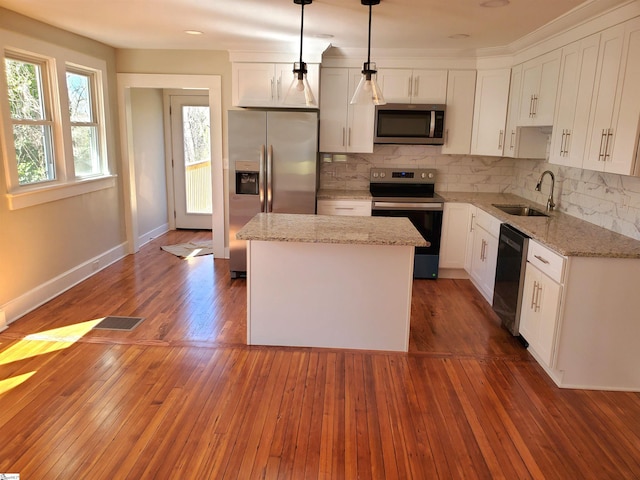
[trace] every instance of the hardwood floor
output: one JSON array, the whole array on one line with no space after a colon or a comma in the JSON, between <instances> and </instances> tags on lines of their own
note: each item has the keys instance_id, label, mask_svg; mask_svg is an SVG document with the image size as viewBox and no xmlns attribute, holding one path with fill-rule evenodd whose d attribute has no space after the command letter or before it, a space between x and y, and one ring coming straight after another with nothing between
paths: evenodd
<instances>
[{"instance_id":1,"label":"hardwood floor","mask_svg":"<svg viewBox=\"0 0 640 480\"><path fill-rule=\"evenodd\" d=\"M26 479L148 479L289 478L402 479L487 478L607 479L640 478L640 393L558 390L523 348L500 327L496 316L467 280L415 281L409 354L300 348L246 347L245 281L229 279L228 261L207 256L184 261L160 250L159 246L209 235L190 232L171 232L12 324L0 337L0 472L19 472ZM90 329L97 319L106 315L141 316L146 318L132 333Z\"/></svg>"}]
</instances>

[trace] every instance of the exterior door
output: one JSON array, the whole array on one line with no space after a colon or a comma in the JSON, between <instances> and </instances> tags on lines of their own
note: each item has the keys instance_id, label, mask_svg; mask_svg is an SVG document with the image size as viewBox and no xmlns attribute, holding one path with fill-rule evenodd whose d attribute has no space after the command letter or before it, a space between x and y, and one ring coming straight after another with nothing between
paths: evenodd
<instances>
[{"instance_id":1,"label":"exterior door","mask_svg":"<svg viewBox=\"0 0 640 480\"><path fill-rule=\"evenodd\" d=\"M172 172L175 212L175 228L212 230L212 181L211 177L210 112L207 94L204 95L171 95L171 102Z\"/></svg>"}]
</instances>

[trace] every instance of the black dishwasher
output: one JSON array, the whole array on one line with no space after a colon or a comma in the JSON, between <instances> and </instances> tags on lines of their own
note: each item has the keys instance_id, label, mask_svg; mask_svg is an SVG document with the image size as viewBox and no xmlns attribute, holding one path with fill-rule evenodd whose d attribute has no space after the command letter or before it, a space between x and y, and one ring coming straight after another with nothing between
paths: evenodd
<instances>
[{"instance_id":1,"label":"black dishwasher","mask_svg":"<svg viewBox=\"0 0 640 480\"><path fill-rule=\"evenodd\" d=\"M493 301L493 309L500 318L503 326L515 336L519 336L520 311L522 299L525 269L527 259L528 237L510 225L503 223L500 228L500 232Z\"/></svg>"}]
</instances>

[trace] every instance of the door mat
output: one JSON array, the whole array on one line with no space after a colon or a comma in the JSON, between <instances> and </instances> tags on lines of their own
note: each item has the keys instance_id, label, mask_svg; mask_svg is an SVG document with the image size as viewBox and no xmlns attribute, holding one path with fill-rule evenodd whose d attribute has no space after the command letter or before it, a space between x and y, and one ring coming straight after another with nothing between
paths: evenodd
<instances>
[{"instance_id":1,"label":"door mat","mask_svg":"<svg viewBox=\"0 0 640 480\"><path fill-rule=\"evenodd\" d=\"M204 241L200 242L191 242L180 244L165 246L161 246L162 250L182 258L188 258L206 255L212 255L213 253L212 241Z\"/></svg>"},{"instance_id":2,"label":"door mat","mask_svg":"<svg viewBox=\"0 0 640 480\"><path fill-rule=\"evenodd\" d=\"M93 329L110 330L131 331L137 327L145 318L138 317L110 316L107 316L99 323Z\"/></svg>"}]
</instances>

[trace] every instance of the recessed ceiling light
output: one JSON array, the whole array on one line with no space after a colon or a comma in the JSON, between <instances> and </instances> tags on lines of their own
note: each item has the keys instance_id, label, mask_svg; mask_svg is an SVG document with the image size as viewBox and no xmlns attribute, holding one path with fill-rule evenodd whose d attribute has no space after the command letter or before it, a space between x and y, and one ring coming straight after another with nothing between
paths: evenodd
<instances>
[{"instance_id":1,"label":"recessed ceiling light","mask_svg":"<svg viewBox=\"0 0 640 480\"><path fill-rule=\"evenodd\" d=\"M503 7L509 4L511 2L508 0L487 0L483 2L479 5L482 7L492 8Z\"/></svg>"},{"instance_id":2,"label":"recessed ceiling light","mask_svg":"<svg viewBox=\"0 0 640 480\"><path fill-rule=\"evenodd\" d=\"M468 38L471 36L468 34L460 33L458 34L454 34L449 36L449 38L454 39L463 39Z\"/></svg>"},{"instance_id":3,"label":"recessed ceiling light","mask_svg":"<svg viewBox=\"0 0 640 480\"><path fill-rule=\"evenodd\" d=\"M202 35L203 33L202 31L194 30L185 30L184 33L191 35Z\"/></svg>"}]
</instances>

